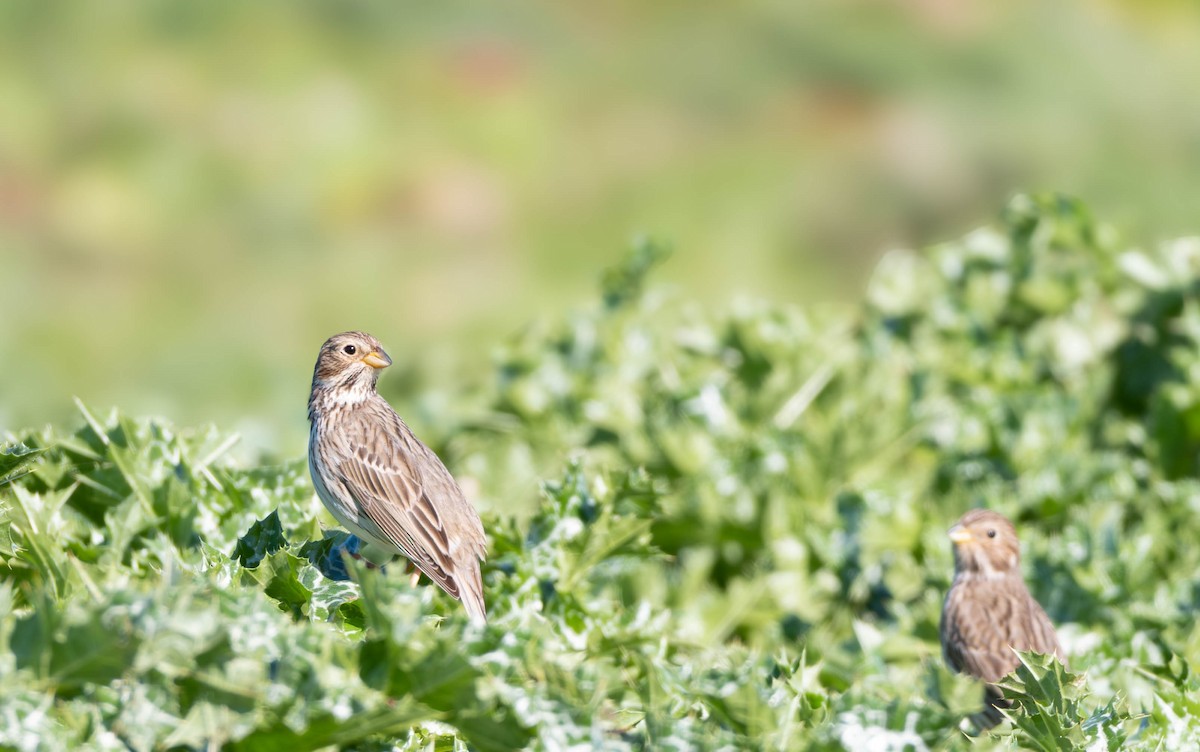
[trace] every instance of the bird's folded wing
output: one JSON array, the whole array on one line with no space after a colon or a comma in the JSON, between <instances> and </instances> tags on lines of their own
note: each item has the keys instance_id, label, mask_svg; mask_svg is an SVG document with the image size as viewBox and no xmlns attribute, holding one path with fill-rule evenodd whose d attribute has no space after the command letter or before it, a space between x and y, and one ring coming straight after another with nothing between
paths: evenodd
<instances>
[{"instance_id":1,"label":"bird's folded wing","mask_svg":"<svg viewBox=\"0 0 1200 752\"><path fill-rule=\"evenodd\" d=\"M1015 648L1025 651L1031 651L1048 655L1055 654L1069 671L1069 665L1066 660L1066 655L1059 642L1055 628L1047 615L1040 605L1030 596L1027 622L1023 626L1021 634L1014 636L1013 644Z\"/></svg>"},{"instance_id":2,"label":"bird's folded wing","mask_svg":"<svg viewBox=\"0 0 1200 752\"><path fill-rule=\"evenodd\" d=\"M394 451L374 452L368 446L379 442L361 443L350 455L340 458L336 471L361 505L363 512L411 562L455 598L460 597L451 545L444 522L422 484L419 474L404 455ZM385 441L382 446L391 449Z\"/></svg>"},{"instance_id":3,"label":"bird's folded wing","mask_svg":"<svg viewBox=\"0 0 1200 752\"><path fill-rule=\"evenodd\" d=\"M997 681L1015 668L1018 661L1009 644L1009 637L997 628L998 614L990 613L974 598L952 598L943 616L942 627L942 639L944 655L948 663L956 670L989 682Z\"/></svg>"}]
</instances>

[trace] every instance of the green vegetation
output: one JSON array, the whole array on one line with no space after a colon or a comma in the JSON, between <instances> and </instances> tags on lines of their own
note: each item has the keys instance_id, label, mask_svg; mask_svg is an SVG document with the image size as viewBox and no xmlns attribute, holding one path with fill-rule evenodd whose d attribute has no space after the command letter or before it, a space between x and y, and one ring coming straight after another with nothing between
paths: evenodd
<instances>
[{"instance_id":1,"label":"green vegetation","mask_svg":"<svg viewBox=\"0 0 1200 752\"><path fill-rule=\"evenodd\" d=\"M326 578L341 532L327 531L302 460L245 469L223 459L231 440L214 430L181 430L157 421L84 413L81 429L16 435L0 456L0 749L170 749L222 745L234 750L375 749L566 749L965 749L973 745L958 728L982 700L978 685L945 671L936 638L940 604L953 569L945 529L968 507L987 504L1017 521L1030 588L1059 626L1074 674L1030 656L1008 683L1015 721L976 743L1001 749L1182 749L1200 744L1199 626L1200 500L1200 243L1182 240L1154 252L1126 251L1076 203L1057 197L1018 197L997 226L923 253L894 253L881 260L855 318L823 320L811 311L749 303L716 312L665 296L647 273L662 253L648 244L607 277L597 303L554 324L530 329L505 346L491 372L429 424L433 446L485 501L504 495L525 513L484 514L492 545L485 575L491 623L471 627L460 607L431 585L411 590L400 566L381 573L348 563L349 581Z\"/></svg>"}]
</instances>

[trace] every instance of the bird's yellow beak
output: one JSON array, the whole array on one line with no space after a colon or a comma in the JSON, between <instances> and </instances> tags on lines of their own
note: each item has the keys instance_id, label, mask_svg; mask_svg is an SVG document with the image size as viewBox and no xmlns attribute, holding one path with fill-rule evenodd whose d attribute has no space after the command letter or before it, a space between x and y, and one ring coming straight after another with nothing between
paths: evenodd
<instances>
[{"instance_id":1,"label":"bird's yellow beak","mask_svg":"<svg viewBox=\"0 0 1200 752\"><path fill-rule=\"evenodd\" d=\"M363 363L373 368L380 369L390 366L392 362L389 356L381 350L376 350L368 353L361 359Z\"/></svg>"},{"instance_id":2,"label":"bird's yellow beak","mask_svg":"<svg viewBox=\"0 0 1200 752\"><path fill-rule=\"evenodd\" d=\"M960 525L956 525L948 531L948 536L954 544L962 544L967 543L973 540L972 536L969 530Z\"/></svg>"}]
</instances>

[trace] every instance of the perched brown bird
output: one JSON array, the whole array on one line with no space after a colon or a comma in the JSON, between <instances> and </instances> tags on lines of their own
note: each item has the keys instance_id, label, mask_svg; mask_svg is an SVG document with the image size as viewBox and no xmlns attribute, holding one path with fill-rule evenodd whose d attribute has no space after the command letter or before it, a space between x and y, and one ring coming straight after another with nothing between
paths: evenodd
<instances>
[{"instance_id":1,"label":"perched brown bird","mask_svg":"<svg viewBox=\"0 0 1200 752\"><path fill-rule=\"evenodd\" d=\"M451 596L462 601L472 620L486 622L480 565L486 554L486 539L481 520L439 457L419 440L375 388L379 372L393 362L375 338L363 332L347 332L330 337L321 348L316 363L309 402L310 435L308 456L311 475L320 499L339 522L366 543L391 555L401 554ZM421 575L415 572L414 585Z\"/></svg>"},{"instance_id":2,"label":"perched brown bird","mask_svg":"<svg viewBox=\"0 0 1200 752\"><path fill-rule=\"evenodd\" d=\"M1019 568L1019 545L1014 526L1003 516L988 510L977 509L967 512L948 532L954 547L955 577L944 603L940 628L940 635L945 659L951 668L988 682L985 692L986 707L982 716L972 717L980 728L987 728L1001 721L1000 707L1009 707L999 688L993 684L1017 668L1019 660L1013 649L1055 655L1065 663L1063 652L1049 618L1027 589Z\"/></svg>"}]
</instances>

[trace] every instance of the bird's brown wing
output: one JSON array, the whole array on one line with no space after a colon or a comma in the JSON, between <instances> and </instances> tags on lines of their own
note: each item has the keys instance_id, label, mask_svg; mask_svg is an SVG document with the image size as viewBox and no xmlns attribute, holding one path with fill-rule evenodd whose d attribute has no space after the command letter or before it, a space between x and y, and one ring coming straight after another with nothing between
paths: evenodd
<instances>
[{"instance_id":1,"label":"bird's brown wing","mask_svg":"<svg viewBox=\"0 0 1200 752\"><path fill-rule=\"evenodd\" d=\"M1064 666L1068 666L1064 652L1058 640L1055 628L1043 609L1026 589L1027 606L1023 609L1023 619L1019 620L1019 631L1011 635L1011 644L1018 650L1031 651L1048 655L1055 654Z\"/></svg>"},{"instance_id":2,"label":"bird's brown wing","mask_svg":"<svg viewBox=\"0 0 1200 752\"><path fill-rule=\"evenodd\" d=\"M1056 655L1065 662L1054 628L1045 612L1032 596L1019 576L1014 575L997 580L954 583L946 598L941 626L941 638L945 657L949 665L955 669L989 682L995 682L1016 668L1019 660L1012 649Z\"/></svg>"},{"instance_id":3,"label":"bird's brown wing","mask_svg":"<svg viewBox=\"0 0 1200 752\"><path fill-rule=\"evenodd\" d=\"M995 682L1016 668L1018 660L1010 647L1009 624L1014 615L1015 603L1001 591L986 587L982 588L956 583L949 592L944 606L940 630L944 656L948 664L955 670L989 682Z\"/></svg>"},{"instance_id":4,"label":"bird's brown wing","mask_svg":"<svg viewBox=\"0 0 1200 752\"><path fill-rule=\"evenodd\" d=\"M456 577L460 590L459 596L470 614L481 619L485 618L485 608L479 563L486 557L487 538L480 517L464 496L462 491L447 468L431 450L414 437L413 442L414 466L419 475L427 499L436 499L440 502L435 508L439 513L441 523L449 537L448 555L457 563Z\"/></svg>"},{"instance_id":5,"label":"bird's brown wing","mask_svg":"<svg viewBox=\"0 0 1200 752\"><path fill-rule=\"evenodd\" d=\"M334 470L359 503L365 516L416 566L453 597L463 599L463 585L483 604L478 561L482 555L485 543L481 526L475 517L477 530L469 529L465 541L454 525L467 503L449 473L431 451L413 437L388 408L389 415L366 415L356 420ZM446 475L445 480L423 465L432 462ZM448 516L439 508L454 510ZM431 477L436 478L433 484L425 482Z\"/></svg>"}]
</instances>

